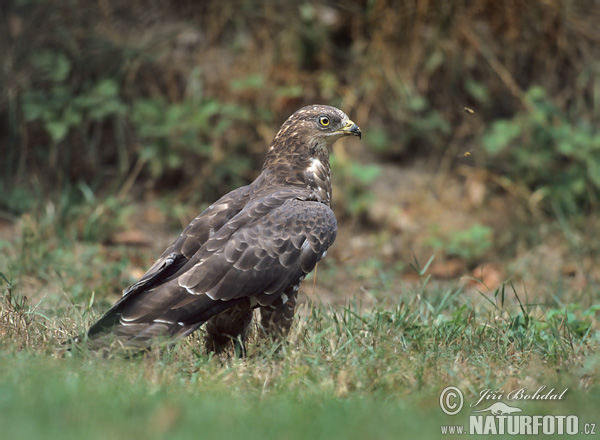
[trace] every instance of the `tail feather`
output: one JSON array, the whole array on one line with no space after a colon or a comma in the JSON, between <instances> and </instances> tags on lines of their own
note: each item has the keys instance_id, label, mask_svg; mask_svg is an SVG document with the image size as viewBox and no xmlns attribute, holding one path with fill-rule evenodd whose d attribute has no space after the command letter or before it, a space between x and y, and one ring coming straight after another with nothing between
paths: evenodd
<instances>
[{"instance_id":1,"label":"tail feather","mask_svg":"<svg viewBox=\"0 0 600 440\"><path fill-rule=\"evenodd\" d=\"M95 351L106 350L110 352L115 351L138 352L148 350L151 346L172 343L190 334L211 318L240 303L249 300L244 298L229 301L213 300L205 295L199 295L191 302L182 307L176 306L181 303L180 295L165 295L160 307L153 307L151 313L139 313L147 306L145 302L149 299L142 294L130 297L124 296L93 325L89 329L85 336L75 338L65 344L85 343L86 348ZM134 319L127 318L134 315Z\"/></svg>"}]
</instances>

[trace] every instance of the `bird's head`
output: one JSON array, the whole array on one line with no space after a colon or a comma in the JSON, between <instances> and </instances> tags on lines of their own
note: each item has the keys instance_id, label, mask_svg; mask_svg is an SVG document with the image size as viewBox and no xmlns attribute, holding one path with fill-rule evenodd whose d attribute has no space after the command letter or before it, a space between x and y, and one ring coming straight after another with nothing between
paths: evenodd
<instances>
[{"instance_id":1,"label":"bird's head","mask_svg":"<svg viewBox=\"0 0 600 440\"><path fill-rule=\"evenodd\" d=\"M274 139L269 150L269 156L279 156L283 154L307 154L312 157L327 156L333 143L342 137L350 135L361 137L361 130L344 112L335 107L324 105L311 105L299 109L284 122Z\"/></svg>"},{"instance_id":2,"label":"bird's head","mask_svg":"<svg viewBox=\"0 0 600 440\"><path fill-rule=\"evenodd\" d=\"M337 140L342 137L348 135L353 135L361 137L361 130L344 112L334 107L325 105L311 105L298 110L283 124L282 129L288 132L298 130L298 133L303 135L308 143L318 142L329 147Z\"/></svg>"},{"instance_id":3,"label":"bird's head","mask_svg":"<svg viewBox=\"0 0 600 440\"><path fill-rule=\"evenodd\" d=\"M331 182L329 156L329 152L333 143L342 137L350 135L361 137L361 130L345 113L334 107L323 105L311 105L298 110L285 121L274 138L267 154L263 167L262 179L266 179L270 184L280 183L286 185L296 185L313 190L317 200L330 205L331 199Z\"/></svg>"}]
</instances>

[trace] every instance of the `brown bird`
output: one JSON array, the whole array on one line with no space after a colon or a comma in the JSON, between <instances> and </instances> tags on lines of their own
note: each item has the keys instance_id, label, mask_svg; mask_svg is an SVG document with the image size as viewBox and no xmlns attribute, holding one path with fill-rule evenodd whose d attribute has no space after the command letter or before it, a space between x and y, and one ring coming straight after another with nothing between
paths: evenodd
<instances>
[{"instance_id":1,"label":"brown bird","mask_svg":"<svg viewBox=\"0 0 600 440\"><path fill-rule=\"evenodd\" d=\"M331 207L331 173L329 161L330 148L335 141L346 135L362 136L360 129L340 109L323 105L312 105L300 109L285 121L271 143L260 175L250 184L232 191L219 199L193 220L142 277L124 291L123 296L86 334L91 349L124 349L132 351L144 350L159 342L171 342L188 335L205 323L207 349L219 352L236 340L243 351L243 342L248 335L254 308L260 308L260 324L266 334L276 338L286 336L292 323L299 284L325 254L336 238L337 222Z\"/></svg>"}]
</instances>

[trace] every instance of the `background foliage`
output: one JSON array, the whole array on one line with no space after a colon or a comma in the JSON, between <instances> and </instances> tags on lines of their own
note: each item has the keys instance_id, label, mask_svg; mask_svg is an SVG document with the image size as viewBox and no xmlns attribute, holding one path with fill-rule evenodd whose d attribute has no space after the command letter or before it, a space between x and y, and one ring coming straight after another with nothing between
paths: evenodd
<instances>
[{"instance_id":1,"label":"background foliage","mask_svg":"<svg viewBox=\"0 0 600 440\"><path fill-rule=\"evenodd\" d=\"M469 149L485 151L482 165L538 195L544 210L555 203L572 213L588 212L596 206L600 187L600 148L598 90L598 9L594 1L544 1L499 3L488 0L448 2L396 1L305 2L294 6L284 1L177 2L49 1L14 0L1 5L3 67L0 80L0 140L3 150L0 205L5 214L18 214L27 208L21 189L46 193L83 182L93 191L113 191L142 182L146 190L188 190L199 200L208 200L255 177L274 128L298 106L319 101L340 106L363 125L367 148L380 159L404 164L424 157L434 164ZM465 118L464 106L475 109L475 117Z\"/></svg>"}]
</instances>

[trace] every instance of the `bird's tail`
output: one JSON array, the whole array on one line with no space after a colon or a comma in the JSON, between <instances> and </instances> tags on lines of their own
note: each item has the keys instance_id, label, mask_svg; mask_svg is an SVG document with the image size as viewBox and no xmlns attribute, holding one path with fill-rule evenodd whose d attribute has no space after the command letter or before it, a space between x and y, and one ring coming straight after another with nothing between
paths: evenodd
<instances>
[{"instance_id":1,"label":"bird's tail","mask_svg":"<svg viewBox=\"0 0 600 440\"><path fill-rule=\"evenodd\" d=\"M226 301L215 301L206 296L196 297L192 308L175 311L166 303L162 313L153 312L141 315L134 313L140 309L142 298L131 298L123 297L110 309L83 335L73 338L65 343L69 347L79 347L92 351L98 351L106 353L124 353L128 355L145 351L155 346L163 346L171 344L189 335L212 317L232 307L245 299ZM133 314L136 319L129 319Z\"/></svg>"}]
</instances>

